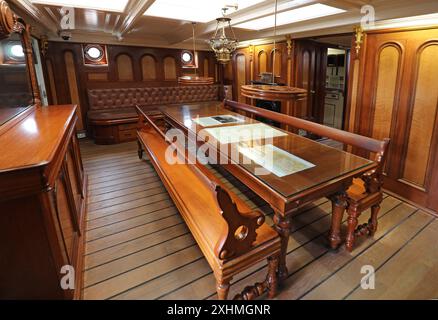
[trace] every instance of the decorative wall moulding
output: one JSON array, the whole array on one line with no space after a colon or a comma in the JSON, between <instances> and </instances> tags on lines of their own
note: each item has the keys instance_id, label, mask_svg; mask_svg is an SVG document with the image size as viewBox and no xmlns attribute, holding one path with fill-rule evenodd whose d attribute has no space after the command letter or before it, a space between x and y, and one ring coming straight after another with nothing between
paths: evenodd
<instances>
[{"instance_id":1,"label":"decorative wall moulding","mask_svg":"<svg viewBox=\"0 0 438 320\"><path fill-rule=\"evenodd\" d=\"M357 28L356 26L354 30L355 34L355 42L356 58L358 58L360 54L360 50L363 42L364 34L364 30L361 28L363 27L358 26Z\"/></svg>"},{"instance_id":2,"label":"decorative wall moulding","mask_svg":"<svg viewBox=\"0 0 438 320\"><path fill-rule=\"evenodd\" d=\"M300 88L284 86L260 85L242 85L241 88L241 95L248 98L255 99L271 101L295 101L305 99L307 94L307 90Z\"/></svg>"},{"instance_id":3,"label":"decorative wall moulding","mask_svg":"<svg viewBox=\"0 0 438 320\"><path fill-rule=\"evenodd\" d=\"M209 77L189 76L183 76L178 78L178 83L181 85L209 85L214 84L215 81L213 77Z\"/></svg>"}]
</instances>

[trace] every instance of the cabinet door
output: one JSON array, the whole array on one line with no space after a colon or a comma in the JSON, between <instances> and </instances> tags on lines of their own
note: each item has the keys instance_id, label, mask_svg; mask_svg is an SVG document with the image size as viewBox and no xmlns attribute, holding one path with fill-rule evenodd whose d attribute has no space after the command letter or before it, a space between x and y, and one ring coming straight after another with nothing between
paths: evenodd
<instances>
[{"instance_id":1,"label":"cabinet door","mask_svg":"<svg viewBox=\"0 0 438 320\"><path fill-rule=\"evenodd\" d=\"M68 179L66 167L66 164L64 163L58 176L55 182L55 186L52 194L54 201L55 210L59 226L60 234L58 235L65 250L66 255L70 264L75 265L75 255L77 243L78 231L79 233L78 223L76 217L76 209L73 200L71 187L68 183Z\"/></svg>"},{"instance_id":2,"label":"cabinet door","mask_svg":"<svg viewBox=\"0 0 438 320\"><path fill-rule=\"evenodd\" d=\"M73 135L66 154L66 170L68 175L67 180L71 187L72 195L75 208L75 211L77 215L77 219L80 223L82 217L84 204L84 173L81 160L79 148L76 137L77 136Z\"/></svg>"}]
</instances>

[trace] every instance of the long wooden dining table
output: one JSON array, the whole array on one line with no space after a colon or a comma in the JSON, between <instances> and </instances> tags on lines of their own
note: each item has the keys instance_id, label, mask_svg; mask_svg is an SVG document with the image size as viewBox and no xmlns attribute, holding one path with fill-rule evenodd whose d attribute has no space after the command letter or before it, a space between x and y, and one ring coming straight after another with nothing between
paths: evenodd
<instances>
[{"instance_id":1,"label":"long wooden dining table","mask_svg":"<svg viewBox=\"0 0 438 320\"><path fill-rule=\"evenodd\" d=\"M287 247L294 213L305 205L323 197L329 198L332 202L332 223L328 238L331 247L335 248L341 243L340 230L341 221L346 207L346 191L352 183L352 179L376 167L374 162L278 128L272 127L256 120L224 108L222 102L208 102L204 103L173 105L165 106L161 108L167 128L175 128L181 130L186 137L202 137L197 145L207 144L210 159L216 156L220 165L270 205L274 212L274 225L282 240L282 246L278 274L280 280L284 280L288 274L286 263ZM267 166L254 155L267 150L273 153L271 166ZM252 137L241 133L252 131L261 131L263 136L260 140L260 135Z\"/></svg>"}]
</instances>

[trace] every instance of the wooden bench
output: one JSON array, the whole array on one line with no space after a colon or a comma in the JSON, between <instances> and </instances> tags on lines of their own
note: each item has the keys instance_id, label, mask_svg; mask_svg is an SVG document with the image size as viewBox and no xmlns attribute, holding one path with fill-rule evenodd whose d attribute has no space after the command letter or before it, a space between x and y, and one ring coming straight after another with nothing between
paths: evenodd
<instances>
[{"instance_id":1,"label":"wooden bench","mask_svg":"<svg viewBox=\"0 0 438 320\"><path fill-rule=\"evenodd\" d=\"M390 139L386 138L381 141L349 132L329 127L305 120L229 100L224 100L224 107L236 111L240 111L278 122L282 124L307 131L322 137L326 137L339 142L352 146L370 153L375 154L374 161L378 164L377 168L359 177L353 179L353 185L346 191L345 204L342 205L347 209L348 217L347 221L348 225L345 241L347 250L352 251L354 243L356 237L364 235L373 235L377 228L377 217L383 197L382 187L383 183L383 172L385 161ZM358 218L360 214L371 207L371 215L368 223L358 226ZM341 215L332 214L332 227L340 228L343 216ZM342 241L338 237L329 239L332 248L337 248ZM331 230L330 234L334 234Z\"/></svg>"},{"instance_id":2,"label":"wooden bench","mask_svg":"<svg viewBox=\"0 0 438 320\"><path fill-rule=\"evenodd\" d=\"M259 211L251 211L244 202L231 192L205 167L200 164L169 164L165 155L170 143L160 129L142 110L138 107L139 119L142 128L137 132L140 150L139 157L145 151L207 260L213 270L216 280L218 299L227 299L231 279L235 275L268 258L268 274L265 280L252 286L246 287L235 299L251 300L267 291L270 298L275 296L277 288L277 279L278 257L280 253L280 239L278 234L265 223L264 215ZM187 150L177 150L187 160Z\"/></svg>"},{"instance_id":3,"label":"wooden bench","mask_svg":"<svg viewBox=\"0 0 438 320\"><path fill-rule=\"evenodd\" d=\"M135 107L138 105L142 107L143 111L147 111L149 116L159 117L159 108L163 105L179 103L190 103L206 101L219 101L222 96L222 87L218 85L198 85L196 86L156 87L120 88L88 89L88 94L89 110L87 114L87 118L89 129L94 139L96 144L112 144L136 140L136 134L138 118Z\"/></svg>"}]
</instances>

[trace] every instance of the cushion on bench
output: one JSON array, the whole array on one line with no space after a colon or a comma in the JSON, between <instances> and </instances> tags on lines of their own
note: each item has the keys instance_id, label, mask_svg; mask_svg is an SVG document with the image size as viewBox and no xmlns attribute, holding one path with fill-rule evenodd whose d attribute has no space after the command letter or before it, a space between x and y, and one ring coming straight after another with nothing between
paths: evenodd
<instances>
[{"instance_id":1,"label":"cushion on bench","mask_svg":"<svg viewBox=\"0 0 438 320\"><path fill-rule=\"evenodd\" d=\"M138 120L138 116L134 106L130 108L122 108L106 110L94 110L89 112L88 115L89 121L92 123L97 121L101 121L122 120L127 119L131 120L134 119ZM156 116L162 114L158 110L147 107L143 107L148 115L152 116Z\"/></svg>"},{"instance_id":2,"label":"cushion on bench","mask_svg":"<svg viewBox=\"0 0 438 320\"><path fill-rule=\"evenodd\" d=\"M104 110L131 108L137 105L142 106L147 106L168 104L210 101L216 101L220 99L219 85L205 85L201 86L188 86L166 87L121 88L103 89L88 89L89 111Z\"/></svg>"}]
</instances>

